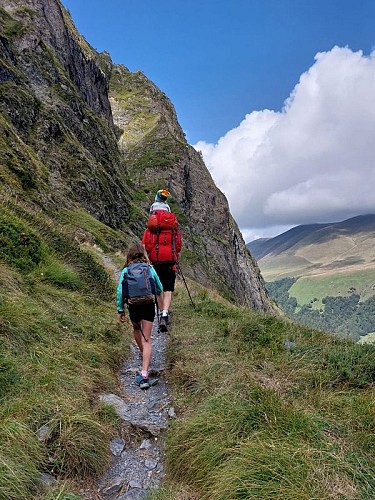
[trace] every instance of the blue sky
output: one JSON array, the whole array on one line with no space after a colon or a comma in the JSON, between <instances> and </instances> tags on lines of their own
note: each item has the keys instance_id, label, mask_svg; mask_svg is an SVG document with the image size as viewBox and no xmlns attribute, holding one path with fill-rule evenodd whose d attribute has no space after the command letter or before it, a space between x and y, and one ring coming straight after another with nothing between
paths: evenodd
<instances>
[{"instance_id":1,"label":"blue sky","mask_svg":"<svg viewBox=\"0 0 375 500\"><path fill-rule=\"evenodd\" d=\"M375 43L375 1L357 0L134 0L63 0L63 4L68 8L79 30L98 51L108 50L114 62L123 64L133 71L140 69L170 97L176 109L180 123L186 132L188 141L193 144L199 140L216 141L227 131L237 125L248 112L265 108L279 110L300 76L312 63L316 52L329 50L335 45L348 46L354 50L361 49L368 53Z\"/></svg>"},{"instance_id":2,"label":"blue sky","mask_svg":"<svg viewBox=\"0 0 375 500\"><path fill-rule=\"evenodd\" d=\"M293 225L314 222L328 222L374 210L375 206L360 199L348 199L347 184L335 191L335 181L322 175L332 168L332 176L343 178L343 172L335 167L345 157L344 172L363 170L361 179L354 180L348 175L345 179L360 190L373 175L371 139L365 140L360 133L354 150L360 150L359 143L364 141L367 154L351 158L351 164L346 163L352 152L342 150L342 138L353 137L353 130L341 130L343 121L349 122L357 110L356 125L368 111L372 117L372 93L370 83L375 76L374 64L366 65L375 44L375 0L106 0L61 0L70 12L77 27L91 45L99 51L108 50L114 63L124 64L132 71L141 70L172 100L188 141L202 151L207 165L218 185L227 196L233 213L247 240L261 236L271 236ZM321 126L329 129L332 142L323 150L315 132ZM357 84L363 79L369 83L366 100L358 109L350 107L365 94ZM315 147L308 157L300 131L316 139ZM257 189L268 172L271 189ZM374 124L365 118L359 129L365 130ZM280 148L278 158L269 153ZM299 135L297 139L289 146L289 138ZM291 181L288 186L285 182L286 170ZM261 157L262 166L256 163L255 156ZM334 90L340 87L344 85L337 96ZM309 116L303 114L304 109L311 111ZM243 185L250 185L244 194ZM347 113L340 117L341 108ZM312 123L312 113L317 120ZM279 146L282 137L284 146Z\"/></svg>"}]
</instances>

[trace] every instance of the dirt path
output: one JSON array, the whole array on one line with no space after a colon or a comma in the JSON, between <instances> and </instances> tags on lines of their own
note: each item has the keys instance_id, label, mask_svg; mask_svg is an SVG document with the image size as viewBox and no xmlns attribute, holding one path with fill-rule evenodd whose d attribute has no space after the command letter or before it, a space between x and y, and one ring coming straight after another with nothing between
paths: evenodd
<instances>
[{"instance_id":1,"label":"dirt path","mask_svg":"<svg viewBox=\"0 0 375 500\"><path fill-rule=\"evenodd\" d=\"M165 377L165 355L167 343L167 334L158 332L157 321L155 320L152 333L152 358L150 374L150 381L156 383L147 390L141 390L135 382L135 376L140 368L141 362L138 349L135 344L131 346L131 355L124 363L120 372L120 380L123 393L121 397L114 394L103 394L99 397L104 402L112 405L123 422L121 434L111 441L110 446L113 459L110 467L104 476L100 478L96 486L96 491L84 495L85 500L121 500L146 498L148 490L159 487L164 477L164 438L163 433L167 429L169 420L174 417L174 410L171 404L168 382ZM117 282L120 273L109 257L103 257L106 266L112 268L114 273L114 278Z\"/></svg>"}]
</instances>

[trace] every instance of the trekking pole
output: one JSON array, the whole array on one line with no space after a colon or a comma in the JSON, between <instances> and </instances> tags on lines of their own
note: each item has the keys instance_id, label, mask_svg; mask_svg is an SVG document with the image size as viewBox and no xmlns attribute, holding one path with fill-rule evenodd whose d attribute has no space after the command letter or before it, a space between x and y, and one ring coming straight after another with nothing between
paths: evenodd
<instances>
[{"instance_id":1,"label":"trekking pole","mask_svg":"<svg viewBox=\"0 0 375 500\"><path fill-rule=\"evenodd\" d=\"M160 320L159 311L160 311L157 298L156 296L155 301L157 316L158 332L159 334L160 332Z\"/></svg>"},{"instance_id":2,"label":"trekking pole","mask_svg":"<svg viewBox=\"0 0 375 500\"><path fill-rule=\"evenodd\" d=\"M135 320L134 322L138 328L140 330L143 337L146 342L148 342L148 341L145 336L142 328L140 323L139 322L135 322ZM128 309L129 311L129 307L128 305ZM133 320L131 320L132 321L133 323Z\"/></svg>"},{"instance_id":3,"label":"trekking pole","mask_svg":"<svg viewBox=\"0 0 375 500\"><path fill-rule=\"evenodd\" d=\"M191 302L194 309L196 310L196 307L193 301L189 290L184 276L182 272L181 268L178 262L176 262L176 264L178 271L180 274L182 278L189 296Z\"/></svg>"},{"instance_id":4,"label":"trekking pole","mask_svg":"<svg viewBox=\"0 0 375 500\"><path fill-rule=\"evenodd\" d=\"M143 337L146 342L148 342L148 341L145 336L142 328L140 323L136 322L136 324L139 329L140 330Z\"/></svg>"}]
</instances>

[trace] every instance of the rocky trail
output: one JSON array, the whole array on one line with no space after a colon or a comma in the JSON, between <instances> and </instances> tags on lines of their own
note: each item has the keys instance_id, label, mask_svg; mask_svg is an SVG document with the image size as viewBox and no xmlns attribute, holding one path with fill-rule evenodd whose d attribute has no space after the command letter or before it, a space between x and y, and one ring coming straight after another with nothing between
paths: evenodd
<instances>
[{"instance_id":1,"label":"rocky trail","mask_svg":"<svg viewBox=\"0 0 375 500\"><path fill-rule=\"evenodd\" d=\"M90 492L81 490L84 500L121 500L146 498L149 491L160 486L164 476L164 438L163 433L167 429L169 420L174 417L174 410L172 406L168 384L165 374L165 355L167 343L167 334L158 332L157 318L155 320L152 333L152 356L150 376L151 388L142 391L135 382L135 377L140 369L141 361L138 349L134 342L131 347L131 354L120 369L119 377L123 393L121 397L114 394L101 394L100 399L104 402L113 406L117 414L123 422L120 435L113 439L110 444L110 449L113 457L110 467L104 475ZM106 266L113 269L114 277L117 283L119 272L109 257L102 257Z\"/></svg>"}]
</instances>

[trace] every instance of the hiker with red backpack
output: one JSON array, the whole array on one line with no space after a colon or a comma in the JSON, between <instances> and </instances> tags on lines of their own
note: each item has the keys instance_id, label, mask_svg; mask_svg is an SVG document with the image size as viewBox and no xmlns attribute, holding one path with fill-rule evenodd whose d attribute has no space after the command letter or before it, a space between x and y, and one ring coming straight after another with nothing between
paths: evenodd
<instances>
[{"instance_id":1,"label":"hiker with red backpack","mask_svg":"<svg viewBox=\"0 0 375 500\"><path fill-rule=\"evenodd\" d=\"M178 228L178 224L177 217L172 213L167 201L170 194L168 190L163 189L158 191L155 198L155 202L151 205L148 226L143 235L142 242L148 254L150 260L158 275L163 286L163 294L158 299L158 303L161 314L159 327L162 332L168 332L169 316L169 310L175 285L176 273L176 265L178 261L178 255L182 247L182 243L181 234Z\"/></svg>"},{"instance_id":2,"label":"hiker with red backpack","mask_svg":"<svg viewBox=\"0 0 375 500\"><path fill-rule=\"evenodd\" d=\"M121 273L117 289L117 308L120 323L125 322L124 304L127 304L130 319L133 325L134 337L140 351L142 358L142 367L141 372L136 378L136 383L138 383L141 389L148 389L150 385L148 374L151 358L152 349L151 342L151 335L153 323L155 315L155 296L158 297L163 291L163 286L157 274L151 265L143 245L139 243L135 243L129 249L126 259L126 263Z\"/></svg>"}]
</instances>

